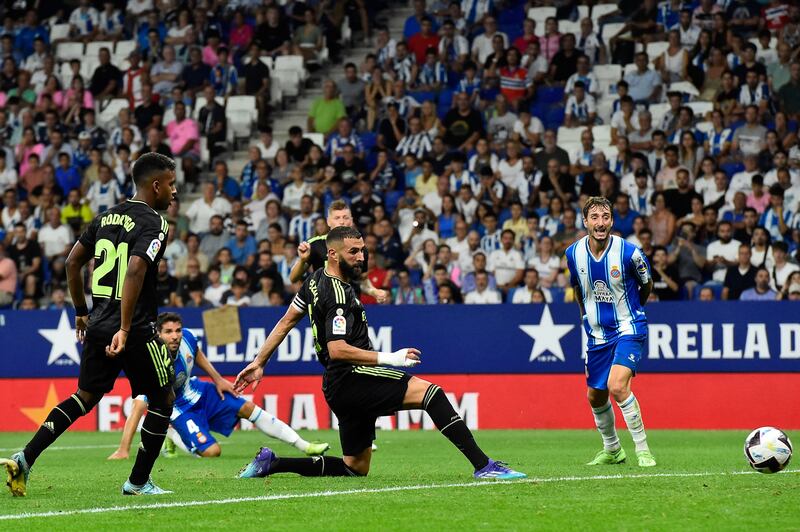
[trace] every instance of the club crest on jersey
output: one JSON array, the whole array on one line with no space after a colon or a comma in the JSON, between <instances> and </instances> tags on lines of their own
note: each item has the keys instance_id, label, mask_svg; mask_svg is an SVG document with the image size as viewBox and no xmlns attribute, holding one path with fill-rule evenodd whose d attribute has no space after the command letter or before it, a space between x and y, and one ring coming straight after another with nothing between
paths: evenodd
<instances>
[{"instance_id":1,"label":"club crest on jersey","mask_svg":"<svg viewBox=\"0 0 800 532\"><path fill-rule=\"evenodd\" d=\"M595 300L600 303L614 303L614 298L612 293L609 289L605 282L601 280L596 280L593 285Z\"/></svg>"},{"instance_id":2,"label":"club crest on jersey","mask_svg":"<svg viewBox=\"0 0 800 532\"><path fill-rule=\"evenodd\" d=\"M156 238L152 240L146 252L147 256L151 258L151 260L155 260L156 257L160 249L162 244L160 240Z\"/></svg>"},{"instance_id":3,"label":"club crest on jersey","mask_svg":"<svg viewBox=\"0 0 800 532\"><path fill-rule=\"evenodd\" d=\"M621 272L618 266L617 265L613 265L612 264L610 273L611 277L615 279L619 279L621 276Z\"/></svg>"}]
</instances>

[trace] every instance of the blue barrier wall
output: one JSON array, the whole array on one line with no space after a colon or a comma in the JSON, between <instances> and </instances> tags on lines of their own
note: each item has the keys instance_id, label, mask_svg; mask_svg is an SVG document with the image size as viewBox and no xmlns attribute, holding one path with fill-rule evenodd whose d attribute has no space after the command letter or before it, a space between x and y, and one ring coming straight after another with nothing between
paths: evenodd
<instances>
[{"instance_id":1,"label":"blue barrier wall","mask_svg":"<svg viewBox=\"0 0 800 532\"><path fill-rule=\"evenodd\" d=\"M417 347L423 351L423 365L419 368L427 374L543 374L583 372L583 339L576 305L556 304L548 306L524 305L436 307L432 306L367 307L375 349L386 351L406 347ZM718 302L700 303L668 302L648 306L649 336L640 371L654 373L705 372L800 372L800 305L789 302L743 304ZM72 313L58 311L0 311L0 378L33 377L72 377L78 374L80 346L75 344ZM240 310L243 339L240 343L217 347L207 346L202 336L202 319L199 310L181 310L186 327L196 330L206 353L222 374L234 375L253 357L284 309L272 308L246 308ZM268 373L279 375L308 375L321 373L321 367L314 357L312 334L305 319L282 345L268 366Z\"/></svg>"}]
</instances>

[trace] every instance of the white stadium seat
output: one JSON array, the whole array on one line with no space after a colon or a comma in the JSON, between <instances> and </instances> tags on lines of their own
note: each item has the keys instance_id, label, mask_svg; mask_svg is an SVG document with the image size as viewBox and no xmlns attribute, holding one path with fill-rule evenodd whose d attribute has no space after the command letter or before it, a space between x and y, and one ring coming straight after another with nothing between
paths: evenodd
<instances>
[{"instance_id":1,"label":"white stadium seat","mask_svg":"<svg viewBox=\"0 0 800 532\"><path fill-rule=\"evenodd\" d=\"M580 127L570 128L562 126L558 128L557 139L559 144L564 143L580 143L581 135L586 129L586 127Z\"/></svg>"},{"instance_id":2,"label":"white stadium seat","mask_svg":"<svg viewBox=\"0 0 800 532\"><path fill-rule=\"evenodd\" d=\"M596 146L600 147L605 146L610 144L611 140L611 129L610 125L598 125L593 127L592 126L592 131L595 143Z\"/></svg>"},{"instance_id":3,"label":"white stadium seat","mask_svg":"<svg viewBox=\"0 0 800 532\"><path fill-rule=\"evenodd\" d=\"M94 59L97 60L99 56L99 51L103 48L107 48L110 54L114 55L114 43L109 41L98 41L96 42L91 42L86 45L86 50L85 55Z\"/></svg>"},{"instance_id":4,"label":"white stadium seat","mask_svg":"<svg viewBox=\"0 0 800 532\"><path fill-rule=\"evenodd\" d=\"M605 43L608 43L612 37L616 36L623 28L625 25L625 23L608 23L603 26L602 33L601 37Z\"/></svg>"},{"instance_id":5,"label":"white stadium seat","mask_svg":"<svg viewBox=\"0 0 800 532\"><path fill-rule=\"evenodd\" d=\"M195 99L194 107L192 111L192 118L198 121L201 108L205 106L207 102L206 98L202 95L198 95ZM217 103L223 106L226 104L224 98L218 96L214 98L216 99Z\"/></svg>"},{"instance_id":6,"label":"white stadium seat","mask_svg":"<svg viewBox=\"0 0 800 532\"><path fill-rule=\"evenodd\" d=\"M713 102L707 101L697 101L693 102L690 102L686 105L692 109L696 118L705 118L707 114L712 112L714 110L714 106Z\"/></svg>"},{"instance_id":7,"label":"white stadium seat","mask_svg":"<svg viewBox=\"0 0 800 532\"><path fill-rule=\"evenodd\" d=\"M79 42L63 42L56 45L56 59L63 61L68 61L72 59L83 59L84 55L84 44Z\"/></svg>"},{"instance_id":8,"label":"white stadium seat","mask_svg":"<svg viewBox=\"0 0 800 532\"><path fill-rule=\"evenodd\" d=\"M239 96L230 96L227 101L226 110L226 114L229 124L229 129L232 133L231 141L241 138L248 138L252 135L253 125L258 117L255 96L241 95Z\"/></svg>"},{"instance_id":9,"label":"white stadium seat","mask_svg":"<svg viewBox=\"0 0 800 532\"><path fill-rule=\"evenodd\" d=\"M652 118L652 124L657 128L666 113L670 108L669 103L660 103L656 104L651 104L648 109L650 111Z\"/></svg>"},{"instance_id":10,"label":"white stadium seat","mask_svg":"<svg viewBox=\"0 0 800 532\"><path fill-rule=\"evenodd\" d=\"M615 64L608 64L606 65L595 65L593 68L593 72L600 80L619 81L622 76L622 66Z\"/></svg>"},{"instance_id":11,"label":"white stadium seat","mask_svg":"<svg viewBox=\"0 0 800 532\"><path fill-rule=\"evenodd\" d=\"M555 17L557 9L551 6L547 6L545 7L533 7L529 9L527 13L527 17L536 21L537 26L543 25L547 18L551 17Z\"/></svg>"},{"instance_id":12,"label":"white stadium seat","mask_svg":"<svg viewBox=\"0 0 800 532\"><path fill-rule=\"evenodd\" d=\"M55 24L50 27L50 42L53 43L63 40L69 39L70 30L70 26L67 22L63 24Z\"/></svg>"},{"instance_id":13,"label":"white stadium seat","mask_svg":"<svg viewBox=\"0 0 800 532\"><path fill-rule=\"evenodd\" d=\"M98 114L97 119L98 125L105 128L107 130L115 128L117 118L121 109L130 107L129 101L124 98L116 98L111 100L105 108Z\"/></svg>"},{"instance_id":14,"label":"white stadium seat","mask_svg":"<svg viewBox=\"0 0 800 532\"><path fill-rule=\"evenodd\" d=\"M285 96L294 97L298 96L300 92L301 77L299 72L295 70L276 70L271 73L271 80L279 79L281 90Z\"/></svg>"},{"instance_id":15,"label":"white stadium seat","mask_svg":"<svg viewBox=\"0 0 800 532\"><path fill-rule=\"evenodd\" d=\"M674 91L690 95L691 97L695 97L699 96L699 92L695 85L690 82L683 81L679 82L675 82L669 85L668 91Z\"/></svg>"},{"instance_id":16,"label":"white stadium seat","mask_svg":"<svg viewBox=\"0 0 800 532\"><path fill-rule=\"evenodd\" d=\"M114 55L121 56L127 58L132 51L137 48L137 42L134 40L129 40L125 41L118 41L114 49Z\"/></svg>"},{"instance_id":17,"label":"white stadium seat","mask_svg":"<svg viewBox=\"0 0 800 532\"><path fill-rule=\"evenodd\" d=\"M307 132L303 134L303 137L310 140L319 147L324 148L325 144L324 138L324 134L318 133Z\"/></svg>"},{"instance_id":18,"label":"white stadium seat","mask_svg":"<svg viewBox=\"0 0 800 532\"><path fill-rule=\"evenodd\" d=\"M604 124L609 124L611 119L614 100L611 98L604 98L600 97L598 101L596 107L597 114Z\"/></svg>"},{"instance_id":19,"label":"white stadium seat","mask_svg":"<svg viewBox=\"0 0 800 532\"><path fill-rule=\"evenodd\" d=\"M668 49L669 43L665 41L648 42L646 51L650 63L652 63Z\"/></svg>"},{"instance_id":20,"label":"white stadium seat","mask_svg":"<svg viewBox=\"0 0 800 532\"><path fill-rule=\"evenodd\" d=\"M562 34L572 33L577 39L580 34L580 21L573 22L568 20L560 20L559 23L559 32Z\"/></svg>"},{"instance_id":21,"label":"white stadium seat","mask_svg":"<svg viewBox=\"0 0 800 532\"><path fill-rule=\"evenodd\" d=\"M304 66L303 56L299 55L281 55L276 58L274 62L274 69L277 71L293 71L297 72L301 81L304 83L308 76L308 74Z\"/></svg>"},{"instance_id":22,"label":"white stadium seat","mask_svg":"<svg viewBox=\"0 0 800 532\"><path fill-rule=\"evenodd\" d=\"M618 5L611 3L601 4L595 5L592 9L591 13L591 17L597 27L597 22L600 17L607 14L617 10Z\"/></svg>"}]
</instances>

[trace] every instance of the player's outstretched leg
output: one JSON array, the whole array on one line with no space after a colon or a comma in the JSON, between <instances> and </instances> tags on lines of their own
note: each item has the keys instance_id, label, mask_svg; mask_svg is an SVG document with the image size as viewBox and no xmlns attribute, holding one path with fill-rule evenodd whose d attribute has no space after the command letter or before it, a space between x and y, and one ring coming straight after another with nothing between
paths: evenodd
<instances>
[{"instance_id":1,"label":"player's outstretched leg","mask_svg":"<svg viewBox=\"0 0 800 532\"><path fill-rule=\"evenodd\" d=\"M123 484L122 491L123 495L158 495L172 492L160 488L154 484L150 476L154 464L159 455L168 429L174 401L174 394L170 386L165 386L154 394L148 394L150 401L147 415L141 429L141 441L135 462L128 480Z\"/></svg>"},{"instance_id":2,"label":"player's outstretched leg","mask_svg":"<svg viewBox=\"0 0 800 532\"><path fill-rule=\"evenodd\" d=\"M275 438L295 447L295 448L309 456L316 456L324 454L330 447L328 443L311 443L301 438L299 434L284 422L268 412L262 409L253 403L249 401L242 406L238 416L247 419L251 422L262 432L271 437Z\"/></svg>"},{"instance_id":3,"label":"player's outstretched leg","mask_svg":"<svg viewBox=\"0 0 800 532\"><path fill-rule=\"evenodd\" d=\"M629 431L634 442L639 466L644 467L652 467L656 465L655 459L649 449L646 439L646 435L638 401L630 388L630 382L633 375L631 368L616 364L612 366L609 378L609 391L614 398L622 413Z\"/></svg>"},{"instance_id":4,"label":"player's outstretched leg","mask_svg":"<svg viewBox=\"0 0 800 532\"><path fill-rule=\"evenodd\" d=\"M33 464L40 454L48 447L80 417L89 412L97 403L102 396L79 390L50 411L46 419L23 450L15 454L9 459L1 460L6 468L9 478L7 484L14 496L24 496L26 492L27 481Z\"/></svg>"},{"instance_id":5,"label":"player's outstretched leg","mask_svg":"<svg viewBox=\"0 0 800 532\"><path fill-rule=\"evenodd\" d=\"M256 455L252 462L246 465L238 474L238 478L259 478L278 473L293 473L309 477L318 477L363 476L347 466L342 458L336 457L317 456L309 458L279 458L270 448L262 447Z\"/></svg>"},{"instance_id":6,"label":"player's outstretched leg","mask_svg":"<svg viewBox=\"0 0 800 532\"><path fill-rule=\"evenodd\" d=\"M591 406L597 430L601 434L604 448L586 465L606 465L619 464L625 462L626 456L624 449L621 447L618 435L615 426L615 416L612 404L609 400L609 396L608 391L589 387L588 389L587 396Z\"/></svg>"},{"instance_id":7,"label":"player's outstretched leg","mask_svg":"<svg viewBox=\"0 0 800 532\"><path fill-rule=\"evenodd\" d=\"M475 471L474 476L479 479L505 479L526 478L525 474L511 469L501 462L493 461L480 449L467 425L455 410L440 387L413 376L409 382L404 404L405 408L422 408L429 415L440 432L452 442L471 463Z\"/></svg>"}]
</instances>

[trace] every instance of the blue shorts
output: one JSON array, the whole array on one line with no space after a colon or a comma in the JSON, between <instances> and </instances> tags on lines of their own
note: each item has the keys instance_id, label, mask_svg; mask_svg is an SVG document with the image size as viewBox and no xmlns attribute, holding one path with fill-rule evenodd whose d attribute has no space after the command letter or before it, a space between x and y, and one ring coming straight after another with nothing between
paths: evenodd
<instances>
[{"instance_id":1,"label":"blue shorts","mask_svg":"<svg viewBox=\"0 0 800 532\"><path fill-rule=\"evenodd\" d=\"M229 437L239 420L238 413L247 400L238 398L226 392L224 400L220 399L215 386L211 383L203 381L198 381L201 391L201 397L189 410L183 413L171 422L173 427L180 436L185 446L193 452L200 453L217 442L211 434L211 430Z\"/></svg>"},{"instance_id":2,"label":"blue shorts","mask_svg":"<svg viewBox=\"0 0 800 532\"><path fill-rule=\"evenodd\" d=\"M619 337L613 341L593 347L588 351L585 366L588 386L595 389L606 390L609 376L612 365L620 365L630 368L634 376L644 348L645 335L627 335Z\"/></svg>"}]
</instances>

